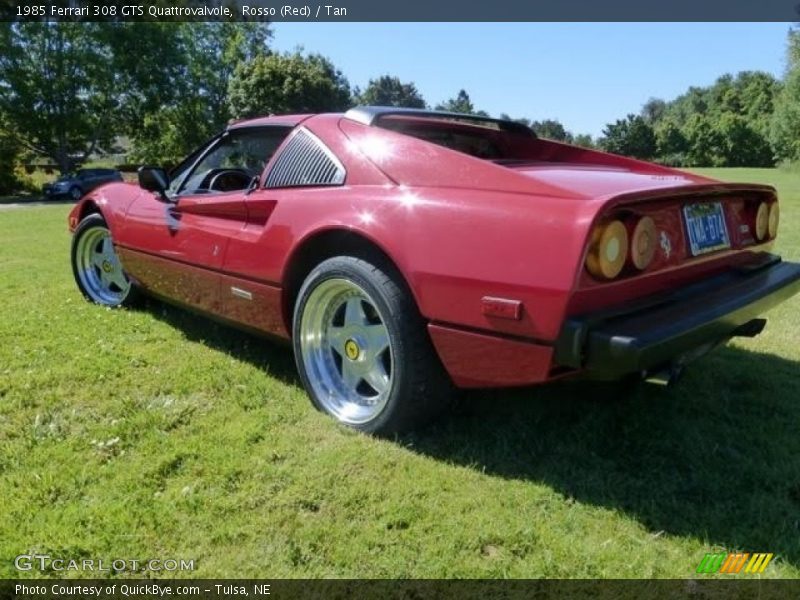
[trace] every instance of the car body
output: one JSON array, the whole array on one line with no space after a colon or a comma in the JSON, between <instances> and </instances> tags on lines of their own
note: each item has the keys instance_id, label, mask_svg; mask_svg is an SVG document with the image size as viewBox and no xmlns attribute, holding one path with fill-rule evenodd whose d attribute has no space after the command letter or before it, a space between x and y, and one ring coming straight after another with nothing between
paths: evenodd
<instances>
[{"instance_id":1,"label":"car body","mask_svg":"<svg viewBox=\"0 0 800 600\"><path fill-rule=\"evenodd\" d=\"M292 342L303 382L316 405L346 424L371 432L393 431L419 422L451 388L524 386L576 375L615 380L634 374L669 380L686 362L734 336L758 334L765 325L759 314L800 290L800 266L784 262L770 252L777 232L779 212L775 190L769 186L725 183L654 164L538 138L529 128L513 122L465 115L381 107L360 107L341 114L274 116L238 122L193 154L168 177L160 169L141 169L140 184L108 184L87 195L70 213L75 277L87 297L102 304L123 304L132 288L211 315L235 325ZM89 217L106 230L106 239L80 245L81 224ZM86 290L90 278L102 287L102 268L110 296ZM404 412L394 405L415 405Z\"/></svg>"},{"instance_id":2,"label":"car body","mask_svg":"<svg viewBox=\"0 0 800 600\"><path fill-rule=\"evenodd\" d=\"M122 182L123 178L119 170L104 168L94 168L90 169L80 169L74 172L63 174L53 182L43 186L43 192L48 199L60 197L70 198L76 201L83 195L100 186L112 182Z\"/></svg>"}]
</instances>

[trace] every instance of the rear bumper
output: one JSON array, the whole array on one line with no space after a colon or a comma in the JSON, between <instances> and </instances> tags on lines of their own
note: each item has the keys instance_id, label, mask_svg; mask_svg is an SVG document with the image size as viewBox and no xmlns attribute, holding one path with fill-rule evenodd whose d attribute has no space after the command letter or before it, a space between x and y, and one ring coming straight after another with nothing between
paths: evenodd
<instances>
[{"instance_id":1,"label":"rear bumper","mask_svg":"<svg viewBox=\"0 0 800 600\"><path fill-rule=\"evenodd\" d=\"M737 335L754 335L760 331L760 323L752 321L760 314L800 292L800 264L781 262L778 256L770 256L756 268L729 272L657 297L649 298L636 305L570 319L566 322L556 343L554 359L558 365L587 371L589 375L604 379L614 379L631 373L649 371L684 360L705 347L710 347Z\"/></svg>"}]
</instances>

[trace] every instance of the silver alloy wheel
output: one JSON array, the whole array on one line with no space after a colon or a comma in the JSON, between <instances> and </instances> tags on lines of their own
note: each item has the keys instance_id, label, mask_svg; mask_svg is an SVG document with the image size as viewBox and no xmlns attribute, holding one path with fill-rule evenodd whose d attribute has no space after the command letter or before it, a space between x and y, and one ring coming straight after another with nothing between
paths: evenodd
<instances>
[{"instance_id":1,"label":"silver alloy wheel","mask_svg":"<svg viewBox=\"0 0 800 600\"><path fill-rule=\"evenodd\" d=\"M300 344L303 363L315 395L322 407L343 423L354 425L366 423L378 416L385 407L392 389L394 370L392 349L386 322L375 302L364 289L348 279L335 278L323 281L310 294L303 309L300 326Z\"/></svg>"},{"instance_id":2,"label":"silver alloy wheel","mask_svg":"<svg viewBox=\"0 0 800 600\"><path fill-rule=\"evenodd\" d=\"M128 295L131 285L124 272L114 249L109 230L102 226L95 226L84 231L77 242L75 257L76 265L76 271L84 288L93 301L104 305L115 306L121 304Z\"/></svg>"},{"instance_id":3,"label":"silver alloy wheel","mask_svg":"<svg viewBox=\"0 0 800 600\"><path fill-rule=\"evenodd\" d=\"M70 195L73 200L76 201L80 200L82 193L80 189L76 186L70 189Z\"/></svg>"}]
</instances>

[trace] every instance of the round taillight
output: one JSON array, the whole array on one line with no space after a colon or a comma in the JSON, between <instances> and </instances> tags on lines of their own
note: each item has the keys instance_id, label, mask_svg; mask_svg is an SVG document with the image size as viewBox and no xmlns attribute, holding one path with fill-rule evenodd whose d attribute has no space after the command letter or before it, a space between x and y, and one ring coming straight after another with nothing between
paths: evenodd
<instances>
[{"instance_id":1,"label":"round taillight","mask_svg":"<svg viewBox=\"0 0 800 600\"><path fill-rule=\"evenodd\" d=\"M780 215L780 211L778 203L774 201L771 205L769 209L768 226L768 231L770 238L775 238L777 234L779 223Z\"/></svg>"},{"instance_id":2,"label":"round taillight","mask_svg":"<svg viewBox=\"0 0 800 600\"><path fill-rule=\"evenodd\" d=\"M654 257L656 249L656 228L653 218L646 216L639 219L634 228L631 236L630 249L631 260L635 267L640 270L646 269L650 264Z\"/></svg>"},{"instance_id":3,"label":"round taillight","mask_svg":"<svg viewBox=\"0 0 800 600\"><path fill-rule=\"evenodd\" d=\"M768 233L769 219L769 207L765 202L761 202L758 207L755 222L755 236L758 241L763 241Z\"/></svg>"},{"instance_id":4,"label":"round taillight","mask_svg":"<svg viewBox=\"0 0 800 600\"><path fill-rule=\"evenodd\" d=\"M592 275L599 278L612 279L619 275L623 268L628 254L628 233L622 222L617 219L598 226L594 229L586 263L587 268Z\"/></svg>"}]
</instances>

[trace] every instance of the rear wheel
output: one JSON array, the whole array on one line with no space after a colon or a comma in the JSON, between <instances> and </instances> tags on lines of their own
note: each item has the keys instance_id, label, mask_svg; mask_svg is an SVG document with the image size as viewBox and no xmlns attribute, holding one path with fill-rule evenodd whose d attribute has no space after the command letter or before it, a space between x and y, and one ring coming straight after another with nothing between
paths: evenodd
<instances>
[{"instance_id":1,"label":"rear wheel","mask_svg":"<svg viewBox=\"0 0 800 600\"><path fill-rule=\"evenodd\" d=\"M429 340L424 323L413 300L392 268L384 265L380 267L354 257L336 257L323 262L310 273L300 290L294 311L293 330L295 357L302 381L315 406L345 425L370 433L383 434L405 430L433 417L446 406L450 395L450 385Z\"/></svg>"},{"instance_id":2,"label":"rear wheel","mask_svg":"<svg viewBox=\"0 0 800 600\"><path fill-rule=\"evenodd\" d=\"M83 219L76 229L72 240L71 255L73 274L78 287L87 299L98 304L112 307L129 305L137 299L137 291L128 278L124 271L114 248L110 232L102 216L98 214L92 214Z\"/></svg>"}]
</instances>

